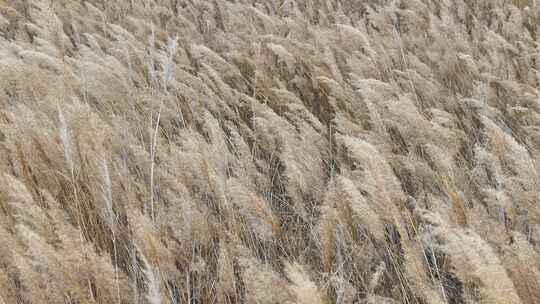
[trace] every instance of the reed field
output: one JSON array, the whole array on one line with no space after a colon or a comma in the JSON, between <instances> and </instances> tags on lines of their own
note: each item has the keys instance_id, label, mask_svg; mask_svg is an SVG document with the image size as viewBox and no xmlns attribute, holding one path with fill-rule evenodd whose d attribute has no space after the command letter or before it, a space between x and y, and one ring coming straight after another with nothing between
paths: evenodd
<instances>
[{"instance_id":1,"label":"reed field","mask_svg":"<svg viewBox=\"0 0 540 304\"><path fill-rule=\"evenodd\" d=\"M242 303L265 304L540 304L540 30L540 0L519 0L0 0L0 304L111 304Z\"/></svg>"}]
</instances>

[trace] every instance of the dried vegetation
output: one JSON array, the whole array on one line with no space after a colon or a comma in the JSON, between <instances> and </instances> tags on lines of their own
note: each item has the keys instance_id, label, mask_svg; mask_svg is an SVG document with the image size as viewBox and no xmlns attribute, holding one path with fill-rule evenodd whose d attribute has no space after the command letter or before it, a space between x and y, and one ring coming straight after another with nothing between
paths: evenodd
<instances>
[{"instance_id":1,"label":"dried vegetation","mask_svg":"<svg viewBox=\"0 0 540 304\"><path fill-rule=\"evenodd\" d=\"M148 303L291 303L540 304L540 165L540 99L539 44L540 4L532 0L142 0L0 0L0 303Z\"/></svg>"}]
</instances>

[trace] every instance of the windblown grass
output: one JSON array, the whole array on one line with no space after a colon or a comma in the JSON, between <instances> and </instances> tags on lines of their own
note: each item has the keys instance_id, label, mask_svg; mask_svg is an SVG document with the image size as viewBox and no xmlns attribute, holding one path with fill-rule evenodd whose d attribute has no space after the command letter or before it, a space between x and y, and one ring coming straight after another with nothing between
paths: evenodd
<instances>
[{"instance_id":1,"label":"windblown grass","mask_svg":"<svg viewBox=\"0 0 540 304\"><path fill-rule=\"evenodd\" d=\"M0 303L384 303L445 304L461 303L540 304L540 179L540 111L538 33L540 6L536 1L472 0L350 0L220 1L148 0L142 1L0 0Z\"/></svg>"}]
</instances>

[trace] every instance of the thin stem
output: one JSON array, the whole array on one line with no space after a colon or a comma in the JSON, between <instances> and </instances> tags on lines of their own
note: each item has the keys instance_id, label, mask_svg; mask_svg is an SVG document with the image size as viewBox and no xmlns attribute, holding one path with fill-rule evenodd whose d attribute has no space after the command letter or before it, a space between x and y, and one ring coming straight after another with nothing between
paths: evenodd
<instances>
[{"instance_id":1,"label":"thin stem","mask_svg":"<svg viewBox=\"0 0 540 304\"><path fill-rule=\"evenodd\" d=\"M155 161L155 156L157 145L157 139L158 131L160 120L163 104L162 102L159 109L157 119L154 130L152 139L150 155L151 157L150 180L150 195L151 215L152 221L155 222L155 218L154 197L154 183Z\"/></svg>"}]
</instances>

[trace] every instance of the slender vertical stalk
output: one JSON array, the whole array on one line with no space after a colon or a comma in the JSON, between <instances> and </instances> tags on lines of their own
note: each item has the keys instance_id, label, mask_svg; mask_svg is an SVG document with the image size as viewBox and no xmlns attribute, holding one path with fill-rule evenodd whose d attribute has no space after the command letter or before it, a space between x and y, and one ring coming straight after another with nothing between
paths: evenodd
<instances>
[{"instance_id":1,"label":"slender vertical stalk","mask_svg":"<svg viewBox=\"0 0 540 304\"><path fill-rule=\"evenodd\" d=\"M157 145L157 139L158 131L163 104L162 102L158 111L158 114L152 138L150 155L151 159L150 178L150 195L151 215L152 221L155 222L155 218L154 197L154 184L155 162L155 156Z\"/></svg>"},{"instance_id":2,"label":"slender vertical stalk","mask_svg":"<svg viewBox=\"0 0 540 304\"><path fill-rule=\"evenodd\" d=\"M104 181L105 186L103 188L103 195L106 206L105 215L110 229L111 229L113 244L113 249L115 272L115 280L117 292L117 300L119 304L121 300L120 293L119 281L118 268L117 247L116 240L116 220L113 208L112 184L106 160L103 160L102 165L102 173Z\"/></svg>"}]
</instances>

